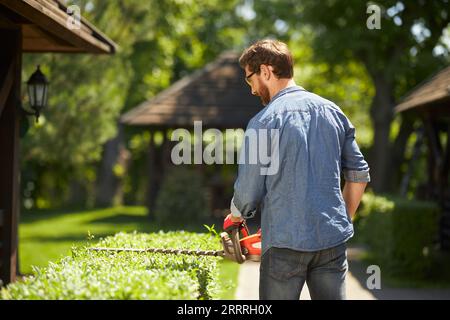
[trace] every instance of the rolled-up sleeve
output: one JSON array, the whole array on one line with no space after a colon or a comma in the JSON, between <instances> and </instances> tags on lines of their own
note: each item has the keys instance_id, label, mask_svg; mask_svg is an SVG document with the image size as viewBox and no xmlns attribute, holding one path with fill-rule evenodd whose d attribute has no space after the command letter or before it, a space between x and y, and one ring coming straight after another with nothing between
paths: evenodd
<instances>
[{"instance_id":1,"label":"rolled-up sleeve","mask_svg":"<svg viewBox=\"0 0 450 320\"><path fill-rule=\"evenodd\" d=\"M370 182L369 167L363 156L355 139L355 129L351 122L346 119L344 127L346 128L345 138L343 146L341 163L344 176L344 180L351 182L366 183Z\"/></svg>"}]
</instances>

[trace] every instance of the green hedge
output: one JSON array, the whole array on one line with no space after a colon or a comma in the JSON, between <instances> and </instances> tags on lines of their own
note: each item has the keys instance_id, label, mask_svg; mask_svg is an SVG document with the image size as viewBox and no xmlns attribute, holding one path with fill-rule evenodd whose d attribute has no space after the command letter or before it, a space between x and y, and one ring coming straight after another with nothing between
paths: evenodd
<instances>
[{"instance_id":1,"label":"green hedge","mask_svg":"<svg viewBox=\"0 0 450 320\"><path fill-rule=\"evenodd\" d=\"M185 255L169 255L145 253L132 253L128 252L116 253L87 251L86 247L73 248L71 257L66 257L55 263L51 263L45 268L35 268L33 275L8 286L1 291L1 299L8 299L112 299L217 299L219 294L217 261L222 258L212 257L197 257ZM90 244L90 246L143 248L152 247L212 250L220 249L219 239L208 234L182 232L176 232L145 234L134 233L130 234L122 233L104 239L97 243Z\"/></svg>"},{"instance_id":2,"label":"green hedge","mask_svg":"<svg viewBox=\"0 0 450 320\"><path fill-rule=\"evenodd\" d=\"M360 233L359 238L370 246L374 262L380 265L384 271L392 275L400 275L418 278L426 277L431 269L433 261L433 249L438 233L438 220L440 209L435 203L407 199L390 196L378 196L368 193L364 195L358 217L355 221L356 231Z\"/></svg>"}]
</instances>

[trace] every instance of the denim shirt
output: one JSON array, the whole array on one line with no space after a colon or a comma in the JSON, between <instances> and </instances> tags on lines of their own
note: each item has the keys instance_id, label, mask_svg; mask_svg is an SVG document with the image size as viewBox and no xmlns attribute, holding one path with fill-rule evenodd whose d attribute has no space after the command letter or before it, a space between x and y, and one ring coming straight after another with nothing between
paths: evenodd
<instances>
[{"instance_id":1,"label":"denim shirt","mask_svg":"<svg viewBox=\"0 0 450 320\"><path fill-rule=\"evenodd\" d=\"M271 100L269 104L250 120L246 131L264 129L263 131L274 130L278 131L278 171L274 174L262 174L265 166L261 161L239 163L238 176L234 186L234 194L231 204L231 211L234 216L242 216L247 219L254 217L257 208L261 208L262 255L271 247L289 248L300 251L317 251L337 246L352 237L354 232L341 191L341 173L346 181L357 182L370 182L369 168L355 140L355 128L339 107L329 101L298 86L291 86L280 91ZM240 151L240 157L249 158L249 142L245 138ZM269 141L269 145L273 145L273 141Z\"/></svg>"}]
</instances>

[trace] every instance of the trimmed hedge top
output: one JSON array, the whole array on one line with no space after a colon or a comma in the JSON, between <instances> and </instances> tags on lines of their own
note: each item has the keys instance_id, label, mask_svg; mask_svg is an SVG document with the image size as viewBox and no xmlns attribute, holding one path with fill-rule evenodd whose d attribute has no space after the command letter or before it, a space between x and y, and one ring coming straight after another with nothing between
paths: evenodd
<instances>
[{"instance_id":1,"label":"trimmed hedge top","mask_svg":"<svg viewBox=\"0 0 450 320\"><path fill-rule=\"evenodd\" d=\"M221 258L213 257L203 257L183 255L166 255L157 253L107 252L98 252L90 251L85 247L72 248L72 256L63 258L58 263L51 263L45 268L34 268L33 276L28 277L1 290L1 299L47 299L51 300L70 299L189 299L215 299L219 296L217 261ZM104 239L88 246L142 248L151 247L214 250L222 249L218 239L208 234L191 233L182 231L176 232L146 234L134 233L130 234L122 233Z\"/></svg>"}]
</instances>

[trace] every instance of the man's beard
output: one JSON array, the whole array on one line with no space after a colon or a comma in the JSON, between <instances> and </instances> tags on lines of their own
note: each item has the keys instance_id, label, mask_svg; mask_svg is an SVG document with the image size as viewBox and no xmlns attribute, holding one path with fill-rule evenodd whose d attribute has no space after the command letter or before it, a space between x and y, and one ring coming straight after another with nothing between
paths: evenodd
<instances>
[{"instance_id":1,"label":"man's beard","mask_svg":"<svg viewBox=\"0 0 450 320\"><path fill-rule=\"evenodd\" d=\"M269 105L270 100L271 100L269 91L268 87L261 83L260 84L260 90L259 95L262 103L265 107L268 103Z\"/></svg>"}]
</instances>

